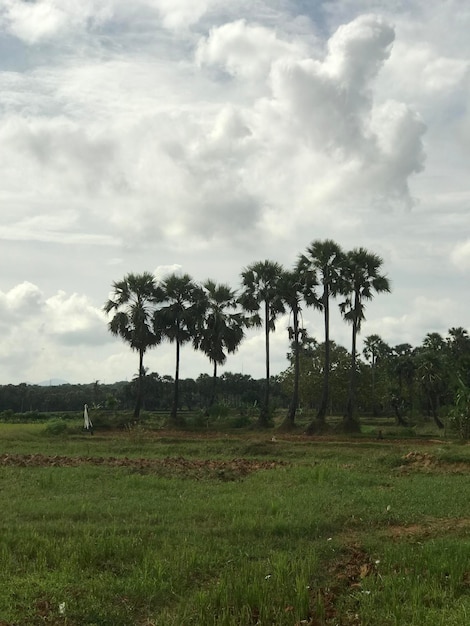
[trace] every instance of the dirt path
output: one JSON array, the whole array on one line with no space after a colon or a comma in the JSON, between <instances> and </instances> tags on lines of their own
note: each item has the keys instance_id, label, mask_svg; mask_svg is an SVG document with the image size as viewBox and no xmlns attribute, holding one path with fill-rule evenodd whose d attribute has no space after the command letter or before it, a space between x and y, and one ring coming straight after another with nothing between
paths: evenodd
<instances>
[{"instance_id":1,"label":"dirt path","mask_svg":"<svg viewBox=\"0 0 470 626\"><path fill-rule=\"evenodd\" d=\"M254 460L239 458L228 461L222 460L211 460L189 459L181 457L168 457L161 459L104 457L82 456L73 457L56 455L48 456L41 454L2 454L0 458L0 466L31 467L78 467L86 465L95 466L104 466L120 468L128 468L132 471L143 473L150 473L165 476L185 476L193 478L215 478L221 480L238 480L256 471L273 469L288 466L288 462L276 460Z\"/></svg>"}]
</instances>

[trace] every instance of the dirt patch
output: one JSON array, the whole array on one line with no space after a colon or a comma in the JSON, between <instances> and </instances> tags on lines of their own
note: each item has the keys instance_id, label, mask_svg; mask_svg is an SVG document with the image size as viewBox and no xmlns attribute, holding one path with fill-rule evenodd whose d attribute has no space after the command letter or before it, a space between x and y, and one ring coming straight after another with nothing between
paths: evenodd
<instances>
[{"instance_id":1,"label":"dirt patch","mask_svg":"<svg viewBox=\"0 0 470 626\"><path fill-rule=\"evenodd\" d=\"M97 466L122 467L141 473L155 474L167 477L177 476L195 479L212 478L228 481L233 480L238 480L256 471L274 469L291 465L287 462L275 460L265 460L261 461L239 458L228 461L220 460L212 460L188 459L181 457L167 457L163 459L151 459L141 458L135 459L111 457L91 457L48 456L40 454L2 454L0 458L0 466L33 467L79 467L85 465Z\"/></svg>"},{"instance_id":2,"label":"dirt patch","mask_svg":"<svg viewBox=\"0 0 470 626\"><path fill-rule=\"evenodd\" d=\"M355 592L367 593L367 580L377 575L377 564L365 550L358 544L354 544L345 548L337 558L329 565L326 577L328 583L319 587L312 586L311 599L311 615L305 620L298 622L295 626L360 626L361 622L359 616L351 602L351 595ZM339 607L339 601L341 597L349 597L348 608Z\"/></svg>"},{"instance_id":3,"label":"dirt patch","mask_svg":"<svg viewBox=\"0 0 470 626\"><path fill-rule=\"evenodd\" d=\"M412 524L405 526L398 525L389 527L384 534L396 540L407 539L411 539L415 540L431 538L435 536L457 534L467 534L470 530L470 518L456 518L452 519L446 518L431 518L420 524Z\"/></svg>"},{"instance_id":4,"label":"dirt patch","mask_svg":"<svg viewBox=\"0 0 470 626\"><path fill-rule=\"evenodd\" d=\"M435 472L458 473L470 473L470 461L467 462L463 461L453 462L442 460L428 453L419 451L411 451L404 456L403 459L404 463L398 467L398 471L403 472L416 471Z\"/></svg>"}]
</instances>

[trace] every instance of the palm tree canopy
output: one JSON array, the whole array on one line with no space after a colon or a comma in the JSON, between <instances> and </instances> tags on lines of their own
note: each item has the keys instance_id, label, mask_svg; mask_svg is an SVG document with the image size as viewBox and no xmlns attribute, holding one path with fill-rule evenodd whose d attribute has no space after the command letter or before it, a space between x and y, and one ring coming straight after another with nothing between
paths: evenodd
<instances>
[{"instance_id":1,"label":"palm tree canopy","mask_svg":"<svg viewBox=\"0 0 470 626\"><path fill-rule=\"evenodd\" d=\"M266 260L259 262L253 263L242 272L242 281L243 291L239 299L240 304L244 309L252 314L250 320L253 325L260 326L262 322L258 312L262 302L268 305L269 319L265 321L270 330L275 330L275 320L278 314L284 312L284 307L278 292L278 284L283 271L282 266L276 262Z\"/></svg>"},{"instance_id":2,"label":"palm tree canopy","mask_svg":"<svg viewBox=\"0 0 470 626\"><path fill-rule=\"evenodd\" d=\"M161 339L161 334L154 332L152 320L155 307L161 296L159 288L154 277L151 273L146 272L142 274L128 274L122 280L113 283L113 294L103 307L106 314L116 311L115 315L108 324L108 328L114 335L119 336L128 343L133 350L145 352L147 348L157 344Z\"/></svg>"},{"instance_id":3,"label":"palm tree canopy","mask_svg":"<svg viewBox=\"0 0 470 626\"><path fill-rule=\"evenodd\" d=\"M387 277L379 272L384 261L379 255L372 253L361 247L352 250L345 255L342 276L341 293L346 296L345 301L339 305L345 320L356 324L357 330L360 331L362 321L365 319L365 306L364 301L372 300L375 293L390 292L390 283Z\"/></svg>"},{"instance_id":4,"label":"palm tree canopy","mask_svg":"<svg viewBox=\"0 0 470 626\"><path fill-rule=\"evenodd\" d=\"M446 348L446 343L444 339L440 333L436 332L430 332L432 333L427 333L423 341L422 346L423 348L436 351L442 351Z\"/></svg>"},{"instance_id":5,"label":"palm tree canopy","mask_svg":"<svg viewBox=\"0 0 470 626\"><path fill-rule=\"evenodd\" d=\"M278 287L278 293L284 302L292 311L296 310L300 311L301 305L300 307L305 289L305 275L295 269L292 271L283 271L279 278Z\"/></svg>"},{"instance_id":6,"label":"palm tree canopy","mask_svg":"<svg viewBox=\"0 0 470 626\"><path fill-rule=\"evenodd\" d=\"M340 287L340 276L343 265L344 254L341 248L337 243L330 239L313 241L304 254L299 257L297 269L304 277L305 287L305 297L306 303L322 310L325 305L324 301L329 295L336 296ZM323 285L323 293L321 297L317 296L314 289L317 285Z\"/></svg>"},{"instance_id":7,"label":"palm tree canopy","mask_svg":"<svg viewBox=\"0 0 470 626\"><path fill-rule=\"evenodd\" d=\"M246 321L243 315L236 311L238 305L235 292L227 284L216 284L213 280L208 280L204 283L205 303L204 312L198 323L193 340L194 347L203 351L212 362L222 365L226 362L227 353L235 353L244 336L244 328Z\"/></svg>"},{"instance_id":8,"label":"palm tree canopy","mask_svg":"<svg viewBox=\"0 0 470 626\"><path fill-rule=\"evenodd\" d=\"M369 360L374 366L378 360L383 358L389 355L391 351L390 347L385 343L379 335L375 334L371 334L364 339L364 344L363 353L367 360Z\"/></svg>"},{"instance_id":9,"label":"palm tree canopy","mask_svg":"<svg viewBox=\"0 0 470 626\"><path fill-rule=\"evenodd\" d=\"M161 287L162 293L162 303L159 309L155 311L153 319L154 332L160 333L171 342L177 341L180 345L185 343L193 338L198 317L204 310L204 293L188 274L181 275L173 274L162 281Z\"/></svg>"}]
</instances>

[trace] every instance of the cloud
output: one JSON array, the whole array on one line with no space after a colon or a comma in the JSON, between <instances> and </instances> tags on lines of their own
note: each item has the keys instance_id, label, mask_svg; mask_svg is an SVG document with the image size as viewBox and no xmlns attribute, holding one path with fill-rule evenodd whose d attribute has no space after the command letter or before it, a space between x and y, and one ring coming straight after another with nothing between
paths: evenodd
<instances>
[{"instance_id":1,"label":"cloud","mask_svg":"<svg viewBox=\"0 0 470 626\"><path fill-rule=\"evenodd\" d=\"M48 298L45 302L47 313L46 317L43 321L44 332L55 337L60 341L64 341L68 344L73 343L87 343L96 344L98 339L102 343L108 342L109 338L105 331L105 314L95 307L86 296L74 293L69 295L64 291L60 291L56 294Z\"/></svg>"},{"instance_id":2,"label":"cloud","mask_svg":"<svg viewBox=\"0 0 470 626\"><path fill-rule=\"evenodd\" d=\"M280 39L273 30L259 25L249 25L244 18L236 21L211 28L208 36L200 40L196 52L196 60L199 65L218 66L232 76L244 79L266 81L273 62L280 57L286 58L292 56L297 57L301 52L305 53L306 48L298 43L293 43Z\"/></svg>"},{"instance_id":3,"label":"cloud","mask_svg":"<svg viewBox=\"0 0 470 626\"><path fill-rule=\"evenodd\" d=\"M35 182L40 183L43 191L50 193L63 192L63 184L67 185L72 192L78 190L82 193L95 194L113 187L122 189L122 183L114 180L116 146L115 142L95 128L86 128L79 124L64 117L57 117L50 119L38 117L32 119L17 117L3 117L0 123L0 139L5 149L1 161L5 161L5 165L11 174L10 186L22 186L24 178L24 171L14 171L19 161L27 164L30 174Z\"/></svg>"},{"instance_id":4,"label":"cloud","mask_svg":"<svg viewBox=\"0 0 470 626\"><path fill-rule=\"evenodd\" d=\"M35 44L53 38L58 35L62 37L86 26L98 25L111 16L112 2L104 0L83 0L78 4L72 0L38 0L34 1L16 0L5 0L3 10L0 14L0 23L4 25L9 32L29 44Z\"/></svg>"},{"instance_id":5,"label":"cloud","mask_svg":"<svg viewBox=\"0 0 470 626\"><path fill-rule=\"evenodd\" d=\"M451 253L451 261L460 271L464 272L470 270L470 238L465 241L457 243Z\"/></svg>"},{"instance_id":6,"label":"cloud","mask_svg":"<svg viewBox=\"0 0 470 626\"><path fill-rule=\"evenodd\" d=\"M45 362L49 366L54 366L54 360L50 355L56 355L56 372L60 369L64 374L63 378L67 378L68 367L67 362L72 356L70 352L70 347L79 348L96 347L110 342L110 337L107 333L104 314L92 304L87 296L74 293L68 296L63 290L48 298L36 285L29 282L22 282L6 292L0 292L0 327L2 334L2 342L0 348L0 363L14 380L39 380L53 375L54 371L42 372Z\"/></svg>"},{"instance_id":7,"label":"cloud","mask_svg":"<svg viewBox=\"0 0 470 626\"><path fill-rule=\"evenodd\" d=\"M221 238L249 248L254 240L285 237L298 219L321 220L317 208L321 204L333 212L335 205L356 198L382 206L397 203L407 207L413 204L408 185L409 177L424 167L422 136L426 128L418 115L401 102L374 103L374 81L388 57L394 37L393 29L385 20L367 14L338 29L328 41L324 58L312 58L313 50L296 35L284 38L273 29L239 20L211 28L208 37L201 37L195 53L195 65L181 73L181 63L154 64L131 59L81 64L59 64L55 71L38 71L33 78L8 81L9 99L15 101L16 92L25 108L40 84L45 98L35 115L9 114L0 119L0 138L7 150L0 162L8 182L3 192L10 198L18 194L27 174L30 194L50 199L50 217L62 215L64 192L73 199L75 219L59 232L58 227L31 228L33 217L13 218L3 226L3 238L38 238L42 241L93 241L92 231L108 229L94 241L112 244L121 238L130 244L186 238L195 246ZM223 99L227 81L202 70L215 64L238 80L240 98L224 104L209 103L205 96L208 88ZM279 219L288 204L294 218L288 226ZM116 91L116 85L126 86L125 91ZM51 116L42 114L54 106ZM157 10L170 10L166 4ZM188 102L187 89L193 94Z\"/></svg>"},{"instance_id":8,"label":"cloud","mask_svg":"<svg viewBox=\"0 0 470 626\"><path fill-rule=\"evenodd\" d=\"M165 279L168 275L173 274L182 274L182 266L178 264L171 264L169 265L161 265L157 266L153 273L158 281Z\"/></svg>"},{"instance_id":9,"label":"cloud","mask_svg":"<svg viewBox=\"0 0 470 626\"><path fill-rule=\"evenodd\" d=\"M210 0L192 0L189 2L186 0L147 0L149 6L157 8L162 16L164 26L172 30L188 27L197 22L206 11L214 2Z\"/></svg>"},{"instance_id":10,"label":"cloud","mask_svg":"<svg viewBox=\"0 0 470 626\"><path fill-rule=\"evenodd\" d=\"M40 289L35 285L26 281L14 287L6 293L0 292L0 312L1 314L0 323L5 326L4 330L8 329L10 323L14 320L28 318L32 318L44 311L44 296Z\"/></svg>"},{"instance_id":11,"label":"cloud","mask_svg":"<svg viewBox=\"0 0 470 626\"><path fill-rule=\"evenodd\" d=\"M458 321L463 311L459 311L452 299L426 296L418 296L410 300L407 312L400 315L379 317L372 321L365 322L362 334L363 338L371 334L378 334L391 346L401 343L409 343L413 346L420 345L426 333L433 332L446 333L449 328L460 325Z\"/></svg>"}]
</instances>

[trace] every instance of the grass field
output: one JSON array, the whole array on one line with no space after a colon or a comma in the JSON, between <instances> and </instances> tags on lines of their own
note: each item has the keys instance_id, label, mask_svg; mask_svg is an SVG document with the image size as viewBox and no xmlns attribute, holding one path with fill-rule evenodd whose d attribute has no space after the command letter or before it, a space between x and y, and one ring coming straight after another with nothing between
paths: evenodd
<instances>
[{"instance_id":1,"label":"grass field","mask_svg":"<svg viewBox=\"0 0 470 626\"><path fill-rule=\"evenodd\" d=\"M58 625L79 626L301 625L422 626L468 626L470 622L470 446L447 440L393 439L313 439L269 433L203 434L140 431L112 434L47 436L42 425L0 425L0 626Z\"/></svg>"}]
</instances>

